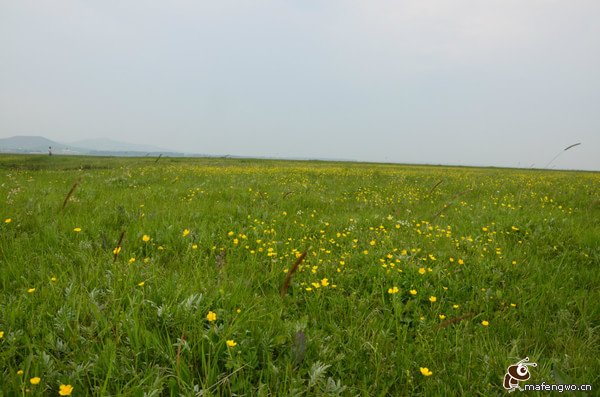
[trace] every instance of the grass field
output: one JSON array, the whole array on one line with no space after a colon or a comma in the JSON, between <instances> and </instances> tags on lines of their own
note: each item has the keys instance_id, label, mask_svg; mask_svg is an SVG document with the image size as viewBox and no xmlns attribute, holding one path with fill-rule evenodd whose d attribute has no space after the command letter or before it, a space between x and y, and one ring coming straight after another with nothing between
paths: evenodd
<instances>
[{"instance_id":1,"label":"grass field","mask_svg":"<svg viewBox=\"0 0 600 397\"><path fill-rule=\"evenodd\" d=\"M112 158L1 155L0 166L0 395L56 395L189 396L286 396L507 395L502 385L507 367L527 357L535 363L529 383L575 383L600 387L600 173L228 159ZM305 250L307 254L292 275L284 297L281 289L293 265Z\"/></svg>"}]
</instances>

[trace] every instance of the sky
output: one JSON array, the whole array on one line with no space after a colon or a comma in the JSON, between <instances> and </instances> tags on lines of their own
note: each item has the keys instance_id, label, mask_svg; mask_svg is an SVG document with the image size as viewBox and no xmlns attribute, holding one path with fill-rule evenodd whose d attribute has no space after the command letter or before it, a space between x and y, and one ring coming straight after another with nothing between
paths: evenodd
<instances>
[{"instance_id":1,"label":"sky","mask_svg":"<svg viewBox=\"0 0 600 397\"><path fill-rule=\"evenodd\" d=\"M82 1L0 0L0 138L21 135L39 135L65 144L82 139L103 138L142 143L187 153L292 158L327 158L379 162L600 170L600 0L417 0L320 0L284 1L124 0ZM562 152L564 148L581 141L581 145Z\"/></svg>"}]
</instances>

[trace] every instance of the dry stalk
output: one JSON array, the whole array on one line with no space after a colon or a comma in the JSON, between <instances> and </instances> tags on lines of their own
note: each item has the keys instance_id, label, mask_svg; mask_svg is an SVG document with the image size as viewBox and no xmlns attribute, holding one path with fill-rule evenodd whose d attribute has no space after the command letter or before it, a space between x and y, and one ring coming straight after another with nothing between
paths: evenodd
<instances>
[{"instance_id":1,"label":"dry stalk","mask_svg":"<svg viewBox=\"0 0 600 397\"><path fill-rule=\"evenodd\" d=\"M67 194L63 203L61 210L62 211L65 207L70 197L81 179L80 177L74 184Z\"/></svg>"},{"instance_id":2,"label":"dry stalk","mask_svg":"<svg viewBox=\"0 0 600 397\"><path fill-rule=\"evenodd\" d=\"M181 349L182 341L183 343L186 339L186 335L187 334L183 333L180 339L178 344L178 348L176 358L177 382L178 381L179 388L181 388L180 377L180 361Z\"/></svg>"},{"instance_id":3,"label":"dry stalk","mask_svg":"<svg viewBox=\"0 0 600 397\"><path fill-rule=\"evenodd\" d=\"M444 180L441 180L434 186L433 187L430 191L429 194L430 196L434 190L443 182L444 182Z\"/></svg>"},{"instance_id":4,"label":"dry stalk","mask_svg":"<svg viewBox=\"0 0 600 397\"><path fill-rule=\"evenodd\" d=\"M281 294L282 298L284 297L290 282L292 276L296 270L299 264L303 261L307 254L307 251L304 251L297 260L293 266L288 272L287 276L283 284Z\"/></svg>"},{"instance_id":5,"label":"dry stalk","mask_svg":"<svg viewBox=\"0 0 600 397\"><path fill-rule=\"evenodd\" d=\"M122 231L119 238L117 245L114 251L114 254L113 263L116 262L117 257L120 250L121 245L125 232L126 231Z\"/></svg>"},{"instance_id":6,"label":"dry stalk","mask_svg":"<svg viewBox=\"0 0 600 397\"><path fill-rule=\"evenodd\" d=\"M442 328L448 326L457 322L473 316L475 314L473 313L468 313L455 318L449 320L443 323L439 324L435 327L437 329Z\"/></svg>"}]
</instances>

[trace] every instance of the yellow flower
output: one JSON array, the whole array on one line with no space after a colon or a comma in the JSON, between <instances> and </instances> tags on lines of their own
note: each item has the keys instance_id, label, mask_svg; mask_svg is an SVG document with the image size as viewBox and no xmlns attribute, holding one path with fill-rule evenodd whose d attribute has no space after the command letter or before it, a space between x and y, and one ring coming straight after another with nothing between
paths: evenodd
<instances>
[{"instance_id":1,"label":"yellow flower","mask_svg":"<svg viewBox=\"0 0 600 397\"><path fill-rule=\"evenodd\" d=\"M59 394L62 396L67 396L71 394L73 390L73 388L70 384L68 385L60 385L59 390Z\"/></svg>"},{"instance_id":2,"label":"yellow flower","mask_svg":"<svg viewBox=\"0 0 600 397\"><path fill-rule=\"evenodd\" d=\"M142 281L143 282L138 283L138 286L142 286L146 283Z\"/></svg>"},{"instance_id":3,"label":"yellow flower","mask_svg":"<svg viewBox=\"0 0 600 397\"><path fill-rule=\"evenodd\" d=\"M434 296L432 296L428 299L432 302L436 302L437 298Z\"/></svg>"},{"instance_id":4,"label":"yellow flower","mask_svg":"<svg viewBox=\"0 0 600 397\"><path fill-rule=\"evenodd\" d=\"M228 346L232 347L237 345L237 343L232 340L227 340L226 342Z\"/></svg>"},{"instance_id":5,"label":"yellow flower","mask_svg":"<svg viewBox=\"0 0 600 397\"><path fill-rule=\"evenodd\" d=\"M28 292L31 293L35 291L35 288L32 288L28 289Z\"/></svg>"},{"instance_id":6,"label":"yellow flower","mask_svg":"<svg viewBox=\"0 0 600 397\"><path fill-rule=\"evenodd\" d=\"M417 290L412 289L411 291L410 289L410 293L413 295L416 295L417 294Z\"/></svg>"},{"instance_id":7,"label":"yellow flower","mask_svg":"<svg viewBox=\"0 0 600 397\"><path fill-rule=\"evenodd\" d=\"M464 264L464 261L461 259L459 259L458 262L461 266L462 265Z\"/></svg>"},{"instance_id":8,"label":"yellow flower","mask_svg":"<svg viewBox=\"0 0 600 397\"><path fill-rule=\"evenodd\" d=\"M489 322L484 320L481 324L484 326L488 326L489 324Z\"/></svg>"},{"instance_id":9,"label":"yellow flower","mask_svg":"<svg viewBox=\"0 0 600 397\"><path fill-rule=\"evenodd\" d=\"M311 283L315 288L316 289L320 287L320 284L318 283Z\"/></svg>"},{"instance_id":10,"label":"yellow flower","mask_svg":"<svg viewBox=\"0 0 600 397\"><path fill-rule=\"evenodd\" d=\"M23 370L18 370L17 373L17 375L22 375L23 374Z\"/></svg>"},{"instance_id":11,"label":"yellow flower","mask_svg":"<svg viewBox=\"0 0 600 397\"><path fill-rule=\"evenodd\" d=\"M230 237L234 235L234 233L235 232L232 231L228 232L228 236L230 236Z\"/></svg>"},{"instance_id":12,"label":"yellow flower","mask_svg":"<svg viewBox=\"0 0 600 397\"><path fill-rule=\"evenodd\" d=\"M4 333L4 331L0 331L0 339L3 337Z\"/></svg>"},{"instance_id":13,"label":"yellow flower","mask_svg":"<svg viewBox=\"0 0 600 397\"><path fill-rule=\"evenodd\" d=\"M440 319L442 319L442 320L446 318L446 316L444 315L439 315Z\"/></svg>"},{"instance_id":14,"label":"yellow flower","mask_svg":"<svg viewBox=\"0 0 600 397\"><path fill-rule=\"evenodd\" d=\"M324 287L329 285L328 279L326 278L322 279L321 282L322 286L324 286Z\"/></svg>"},{"instance_id":15,"label":"yellow flower","mask_svg":"<svg viewBox=\"0 0 600 397\"><path fill-rule=\"evenodd\" d=\"M420 274L425 274L426 270L424 268L420 268L419 271Z\"/></svg>"},{"instance_id":16,"label":"yellow flower","mask_svg":"<svg viewBox=\"0 0 600 397\"><path fill-rule=\"evenodd\" d=\"M393 288L388 289L388 293L391 294L397 293L399 291L398 287L394 286Z\"/></svg>"},{"instance_id":17,"label":"yellow flower","mask_svg":"<svg viewBox=\"0 0 600 397\"><path fill-rule=\"evenodd\" d=\"M130 257L129 263L131 263L135 262L136 259L132 257L131 259Z\"/></svg>"},{"instance_id":18,"label":"yellow flower","mask_svg":"<svg viewBox=\"0 0 600 397\"><path fill-rule=\"evenodd\" d=\"M237 309L237 313L241 313L241 310L239 309Z\"/></svg>"},{"instance_id":19,"label":"yellow flower","mask_svg":"<svg viewBox=\"0 0 600 397\"><path fill-rule=\"evenodd\" d=\"M216 319L216 313L215 313L211 311L209 311L206 317L210 322L215 321Z\"/></svg>"},{"instance_id":20,"label":"yellow flower","mask_svg":"<svg viewBox=\"0 0 600 397\"><path fill-rule=\"evenodd\" d=\"M198 246L197 245L193 245L192 248L193 250L194 248L194 250L198 248Z\"/></svg>"},{"instance_id":21,"label":"yellow flower","mask_svg":"<svg viewBox=\"0 0 600 397\"><path fill-rule=\"evenodd\" d=\"M121 249L121 247L117 247L113 250L113 254L117 254L120 253Z\"/></svg>"},{"instance_id":22,"label":"yellow flower","mask_svg":"<svg viewBox=\"0 0 600 397\"><path fill-rule=\"evenodd\" d=\"M40 384L39 383L41 379L38 377L34 377L30 379L30 383L34 385Z\"/></svg>"},{"instance_id":23,"label":"yellow flower","mask_svg":"<svg viewBox=\"0 0 600 397\"><path fill-rule=\"evenodd\" d=\"M455 304L454 306L453 304L453 308L455 308L455 309L460 307L458 306L460 305Z\"/></svg>"},{"instance_id":24,"label":"yellow flower","mask_svg":"<svg viewBox=\"0 0 600 397\"><path fill-rule=\"evenodd\" d=\"M5 223L10 223L11 221L11 219L9 218L5 220Z\"/></svg>"},{"instance_id":25,"label":"yellow flower","mask_svg":"<svg viewBox=\"0 0 600 397\"><path fill-rule=\"evenodd\" d=\"M79 227L72 229L76 232L80 232L81 230L81 228L77 228Z\"/></svg>"},{"instance_id":26,"label":"yellow flower","mask_svg":"<svg viewBox=\"0 0 600 397\"><path fill-rule=\"evenodd\" d=\"M183 231L183 235L184 237L188 235L190 232L188 229L186 229Z\"/></svg>"},{"instance_id":27,"label":"yellow flower","mask_svg":"<svg viewBox=\"0 0 600 397\"><path fill-rule=\"evenodd\" d=\"M370 245L373 246L377 243L373 240L371 242L370 240Z\"/></svg>"},{"instance_id":28,"label":"yellow flower","mask_svg":"<svg viewBox=\"0 0 600 397\"><path fill-rule=\"evenodd\" d=\"M150 237L147 235L143 235L142 239L145 243L146 242L150 240Z\"/></svg>"},{"instance_id":29,"label":"yellow flower","mask_svg":"<svg viewBox=\"0 0 600 397\"><path fill-rule=\"evenodd\" d=\"M420 369L421 373L425 376L429 376L432 375L432 371L431 371L426 367L420 367Z\"/></svg>"},{"instance_id":30,"label":"yellow flower","mask_svg":"<svg viewBox=\"0 0 600 397\"><path fill-rule=\"evenodd\" d=\"M56 281L56 277L51 277L51 279L49 279L53 282Z\"/></svg>"}]
</instances>

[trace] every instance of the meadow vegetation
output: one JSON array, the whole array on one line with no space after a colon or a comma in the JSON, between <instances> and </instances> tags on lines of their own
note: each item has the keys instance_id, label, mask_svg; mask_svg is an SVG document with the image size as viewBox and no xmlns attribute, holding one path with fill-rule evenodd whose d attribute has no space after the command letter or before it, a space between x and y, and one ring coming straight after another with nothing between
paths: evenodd
<instances>
[{"instance_id":1,"label":"meadow vegetation","mask_svg":"<svg viewBox=\"0 0 600 397\"><path fill-rule=\"evenodd\" d=\"M600 173L347 163L221 159L64 157L1 155L0 166L0 395L26 395L229 396L268 396L505 395L502 383L508 366L527 357L538 366L530 369L530 383L578 383L599 387L600 291ZM283 296L282 287L288 272L305 251L306 255L298 265Z\"/></svg>"}]
</instances>

